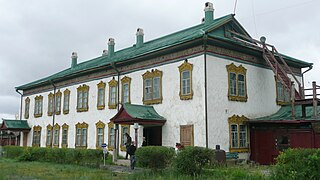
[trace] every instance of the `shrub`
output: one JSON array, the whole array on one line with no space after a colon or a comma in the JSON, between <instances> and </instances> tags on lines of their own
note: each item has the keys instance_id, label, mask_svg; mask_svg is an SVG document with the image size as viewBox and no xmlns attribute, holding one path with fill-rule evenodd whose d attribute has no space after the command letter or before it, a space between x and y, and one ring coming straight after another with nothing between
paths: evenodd
<instances>
[{"instance_id":1,"label":"shrub","mask_svg":"<svg viewBox=\"0 0 320 180\"><path fill-rule=\"evenodd\" d=\"M171 165L175 152L173 148L171 148L160 146L145 146L147 147L142 147L137 149L136 153L136 157L138 165L139 166L149 168L153 170L164 169L169 166Z\"/></svg>"},{"instance_id":2,"label":"shrub","mask_svg":"<svg viewBox=\"0 0 320 180\"><path fill-rule=\"evenodd\" d=\"M203 168L207 165L214 165L215 163L215 150L202 147L185 147L184 149L177 154L177 158L174 161L174 169L179 173L195 176L200 174Z\"/></svg>"},{"instance_id":3,"label":"shrub","mask_svg":"<svg viewBox=\"0 0 320 180\"><path fill-rule=\"evenodd\" d=\"M320 167L320 149L289 149L277 156L277 163L274 167L272 174L272 178L275 179L320 179L320 175L319 171Z\"/></svg>"},{"instance_id":4,"label":"shrub","mask_svg":"<svg viewBox=\"0 0 320 180\"><path fill-rule=\"evenodd\" d=\"M10 158L19 158L20 155L22 155L25 148L24 147L14 146L3 146L3 152L5 157Z\"/></svg>"}]
</instances>

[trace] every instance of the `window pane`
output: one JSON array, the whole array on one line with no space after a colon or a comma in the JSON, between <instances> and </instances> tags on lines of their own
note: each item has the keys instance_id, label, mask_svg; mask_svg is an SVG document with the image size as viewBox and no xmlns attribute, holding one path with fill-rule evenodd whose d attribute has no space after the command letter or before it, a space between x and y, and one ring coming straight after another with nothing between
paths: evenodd
<instances>
[{"instance_id":1,"label":"window pane","mask_svg":"<svg viewBox=\"0 0 320 180\"><path fill-rule=\"evenodd\" d=\"M86 146L86 144L87 138L86 140L87 134L87 130L88 129L84 128L82 130L82 144L80 145L85 146Z\"/></svg>"},{"instance_id":2,"label":"window pane","mask_svg":"<svg viewBox=\"0 0 320 180\"><path fill-rule=\"evenodd\" d=\"M83 102L82 106L83 108L87 108L88 97L88 93L89 92L85 91L83 93Z\"/></svg>"},{"instance_id":3,"label":"window pane","mask_svg":"<svg viewBox=\"0 0 320 180\"><path fill-rule=\"evenodd\" d=\"M153 99L159 99L160 97L160 77L157 77L153 79Z\"/></svg>"},{"instance_id":4,"label":"window pane","mask_svg":"<svg viewBox=\"0 0 320 180\"><path fill-rule=\"evenodd\" d=\"M57 145L58 145L59 139L59 131L60 130L56 129L54 135L54 144Z\"/></svg>"},{"instance_id":5,"label":"window pane","mask_svg":"<svg viewBox=\"0 0 320 180\"><path fill-rule=\"evenodd\" d=\"M123 99L123 103L125 103L129 102L129 84L127 83L125 84L123 84L123 97L122 95Z\"/></svg>"},{"instance_id":6,"label":"window pane","mask_svg":"<svg viewBox=\"0 0 320 180\"><path fill-rule=\"evenodd\" d=\"M236 148L238 148L238 129L237 125L231 125L231 147Z\"/></svg>"},{"instance_id":7,"label":"window pane","mask_svg":"<svg viewBox=\"0 0 320 180\"><path fill-rule=\"evenodd\" d=\"M67 144L67 129L63 129L62 136L62 144L65 145Z\"/></svg>"},{"instance_id":8,"label":"window pane","mask_svg":"<svg viewBox=\"0 0 320 180\"><path fill-rule=\"evenodd\" d=\"M83 107L82 104L82 95L83 97L82 91L78 91L78 108L82 108Z\"/></svg>"},{"instance_id":9,"label":"window pane","mask_svg":"<svg viewBox=\"0 0 320 180\"><path fill-rule=\"evenodd\" d=\"M236 95L236 74L234 73L230 73L230 81L229 79L230 87L230 95Z\"/></svg>"},{"instance_id":10,"label":"window pane","mask_svg":"<svg viewBox=\"0 0 320 180\"><path fill-rule=\"evenodd\" d=\"M77 136L76 145L79 146L80 146L81 138L81 130L79 127L77 130Z\"/></svg>"},{"instance_id":11,"label":"window pane","mask_svg":"<svg viewBox=\"0 0 320 180\"><path fill-rule=\"evenodd\" d=\"M246 125L240 125L239 140L240 138L240 148L247 147L247 130Z\"/></svg>"},{"instance_id":12,"label":"window pane","mask_svg":"<svg viewBox=\"0 0 320 180\"><path fill-rule=\"evenodd\" d=\"M69 94L65 94L64 99L64 105L63 110L66 111L69 109Z\"/></svg>"},{"instance_id":13,"label":"window pane","mask_svg":"<svg viewBox=\"0 0 320 180\"><path fill-rule=\"evenodd\" d=\"M111 105L115 105L116 103L116 87L114 86L110 88L110 103Z\"/></svg>"},{"instance_id":14,"label":"window pane","mask_svg":"<svg viewBox=\"0 0 320 180\"><path fill-rule=\"evenodd\" d=\"M48 129L47 132L47 145L51 145L51 130Z\"/></svg>"},{"instance_id":15,"label":"window pane","mask_svg":"<svg viewBox=\"0 0 320 180\"><path fill-rule=\"evenodd\" d=\"M145 92L144 96L145 100L151 100L152 96L152 91L151 93L152 85L151 86L152 82L151 79L146 79L145 82L144 92Z\"/></svg>"},{"instance_id":16,"label":"window pane","mask_svg":"<svg viewBox=\"0 0 320 180\"><path fill-rule=\"evenodd\" d=\"M110 147L114 147L114 128L109 128L110 135L109 144Z\"/></svg>"},{"instance_id":17,"label":"window pane","mask_svg":"<svg viewBox=\"0 0 320 180\"><path fill-rule=\"evenodd\" d=\"M245 96L245 86L244 75L239 74L238 77L238 95L241 96Z\"/></svg>"},{"instance_id":18,"label":"window pane","mask_svg":"<svg viewBox=\"0 0 320 180\"><path fill-rule=\"evenodd\" d=\"M104 88L99 88L98 91L98 106L103 106L104 104Z\"/></svg>"}]
</instances>

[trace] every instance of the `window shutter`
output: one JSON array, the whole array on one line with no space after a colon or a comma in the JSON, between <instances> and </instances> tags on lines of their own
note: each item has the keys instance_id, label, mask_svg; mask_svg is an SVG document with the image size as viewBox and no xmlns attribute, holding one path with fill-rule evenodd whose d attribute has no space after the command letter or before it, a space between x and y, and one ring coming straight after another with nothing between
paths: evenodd
<instances>
[{"instance_id":1,"label":"window shutter","mask_svg":"<svg viewBox=\"0 0 320 180\"><path fill-rule=\"evenodd\" d=\"M181 125L180 128L180 143L184 145L185 146L193 146L194 144L194 138L193 125Z\"/></svg>"}]
</instances>

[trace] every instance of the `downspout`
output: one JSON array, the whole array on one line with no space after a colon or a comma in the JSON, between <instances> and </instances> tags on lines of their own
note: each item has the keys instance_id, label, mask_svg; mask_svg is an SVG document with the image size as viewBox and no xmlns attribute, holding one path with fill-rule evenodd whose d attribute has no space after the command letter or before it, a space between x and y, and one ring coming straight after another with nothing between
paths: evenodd
<instances>
[{"instance_id":1,"label":"downspout","mask_svg":"<svg viewBox=\"0 0 320 180\"><path fill-rule=\"evenodd\" d=\"M19 91L17 88L16 91L19 95L20 93L20 115L19 116L21 122L22 119L22 106L23 98L23 94L20 92ZM20 138L19 142L19 146L20 146L21 138L21 131L19 131L19 138ZM18 145L18 143L16 140L16 145Z\"/></svg>"},{"instance_id":2,"label":"downspout","mask_svg":"<svg viewBox=\"0 0 320 180\"><path fill-rule=\"evenodd\" d=\"M309 71L313 68L313 65L309 66L309 67L306 71L302 72L302 92L301 90L302 94L303 99L304 97L304 86L305 88L304 81L304 74Z\"/></svg>"},{"instance_id":3,"label":"downspout","mask_svg":"<svg viewBox=\"0 0 320 180\"><path fill-rule=\"evenodd\" d=\"M206 54L207 47L207 41L208 37L206 33L205 32L203 36L204 44L204 74L205 80L204 78L205 82L205 128L206 138L205 136L206 140L206 148L208 148L208 119L207 115L208 117L208 113L207 110L208 112L207 103L208 105L207 98L207 52Z\"/></svg>"},{"instance_id":4,"label":"downspout","mask_svg":"<svg viewBox=\"0 0 320 180\"><path fill-rule=\"evenodd\" d=\"M53 148L53 138L54 132L53 134L54 128L55 118L56 110L56 106L55 108L56 104L55 102L56 98L56 87L52 81L50 79L50 82L53 87L54 94L53 97L53 109L52 122L51 137L51 148Z\"/></svg>"},{"instance_id":5,"label":"downspout","mask_svg":"<svg viewBox=\"0 0 320 180\"><path fill-rule=\"evenodd\" d=\"M113 62L110 64L113 69L117 72L117 112L119 112L119 103L120 91L119 87L120 89L120 72L116 67L115 63ZM114 145L116 152L114 152L113 157L114 157L114 161L117 161L117 157L119 152L119 148L117 139L119 139L119 124L116 124L115 132L116 134L115 138Z\"/></svg>"}]
</instances>

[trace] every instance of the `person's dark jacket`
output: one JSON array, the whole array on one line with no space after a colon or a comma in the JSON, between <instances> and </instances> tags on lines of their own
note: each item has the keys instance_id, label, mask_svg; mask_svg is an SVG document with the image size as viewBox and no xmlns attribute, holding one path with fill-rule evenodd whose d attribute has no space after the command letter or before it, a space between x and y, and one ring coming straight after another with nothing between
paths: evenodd
<instances>
[{"instance_id":1,"label":"person's dark jacket","mask_svg":"<svg viewBox=\"0 0 320 180\"><path fill-rule=\"evenodd\" d=\"M128 148L128 151L127 151L129 155L134 155L136 150L136 146L132 145L131 144Z\"/></svg>"}]
</instances>

